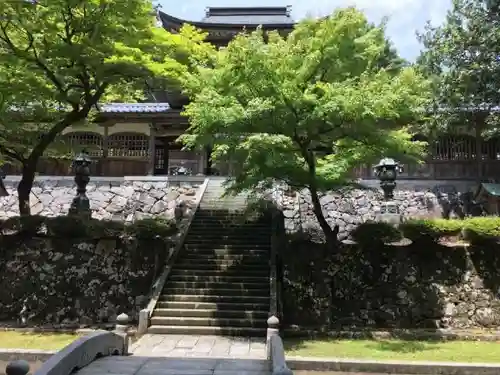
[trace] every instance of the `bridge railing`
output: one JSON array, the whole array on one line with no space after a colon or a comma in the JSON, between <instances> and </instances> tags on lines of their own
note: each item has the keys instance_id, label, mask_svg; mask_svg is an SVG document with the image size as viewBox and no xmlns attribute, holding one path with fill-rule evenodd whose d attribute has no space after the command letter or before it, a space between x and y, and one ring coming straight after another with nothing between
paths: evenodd
<instances>
[{"instance_id":1,"label":"bridge railing","mask_svg":"<svg viewBox=\"0 0 500 375\"><path fill-rule=\"evenodd\" d=\"M279 329L279 319L275 316L271 316L267 322L268 326L267 331L266 347L267 351L267 358L270 362L271 366L271 371L272 375L293 375L293 371L287 367L283 342L280 336Z\"/></svg>"},{"instance_id":2,"label":"bridge railing","mask_svg":"<svg viewBox=\"0 0 500 375\"><path fill-rule=\"evenodd\" d=\"M120 314L117 318L117 323L114 331L96 331L77 339L59 351L42 364L42 366L32 375L69 375L88 365L95 360L107 356L111 356L128 355L129 339L128 329L129 317L125 314ZM30 369L29 363L24 360L17 360L9 363L5 370L6 375L27 375Z\"/></svg>"}]
</instances>

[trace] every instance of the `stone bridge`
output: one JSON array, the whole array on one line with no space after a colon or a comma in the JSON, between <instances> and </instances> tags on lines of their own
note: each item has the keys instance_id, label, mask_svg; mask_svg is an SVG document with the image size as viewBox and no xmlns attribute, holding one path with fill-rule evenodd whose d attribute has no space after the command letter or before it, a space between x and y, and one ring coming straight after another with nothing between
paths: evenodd
<instances>
[{"instance_id":1,"label":"stone bridge","mask_svg":"<svg viewBox=\"0 0 500 375\"><path fill-rule=\"evenodd\" d=\"M156 350L154 342L159 343L159 338L168 343L169 348L163 349L175 349L175 335L154 335L144 336L131 346L128 330L128 316L122 314L118 317L115 331L98 331L79 338L49 358L33 375L68 375L76 373L80 375L100 375L109 374L132 375L188 375L289 375L293 372L286 366L283 343L278 330L279 320L274 316L268 319L267 337L262 352L253 350L230 353L222 355L210 350L181 355L178 351L172 350L168 353ZM29 363L23 360L18 360L8 363L5 373L9 375L27 375L30 371ZM235 342L249 340L244 338L212 337L216 341ZM197 341L209 338L191 337Z\"/></svg>"}]
</instances>

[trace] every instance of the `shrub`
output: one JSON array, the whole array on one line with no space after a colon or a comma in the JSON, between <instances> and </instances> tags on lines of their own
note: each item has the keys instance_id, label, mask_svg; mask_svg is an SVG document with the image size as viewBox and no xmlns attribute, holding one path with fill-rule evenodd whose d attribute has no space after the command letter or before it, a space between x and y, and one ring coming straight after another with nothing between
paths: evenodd
<instances>
[{"instance_id":1,"label":"shrub","mask_svg":"<svg viewBox=\"0 0 500 375\"><path fill-rule=\"evenodd\" d=\"M402 238L400 231L395 227L387 223L381 222L367 222L361 224L351 232L351 236L353 240L362 245L368 245L376 243L388 243L397 241Z\"/></svg>"},{"instance_id":2,"label":"shrub","mask_svg":"<svg viewBox=\"0 0 500 375\"><path fill-rule=\"evenodd\" d=\"M76 216L61 216L55 217L33 216L15 217L6 220L0 224L3 234L15 234L25 236L44 236L60 238L92 239L113 238L126 236L144 239L165 239L176 232L176 226L174 221L169 220L162 218L150 218L138 220L133 223L129 224L119 221L106 220L86 219Z\"/></svg>"},{"instance_id":3,"label":"shrub","mask_svg":"<svg viewBox=\"0 0 500 375\"><path fill-rule=\"evenodd\" d=\"M492 240L497 241L500 237L500 217L475 217L473 218L467 218L463 220L445 219L409 220L400 224L397 228L385 223L364 223L357 227L351 234L352 238L361 244L371 244L375 242L391 242L404 237L418 243L433 242L437 242L441 237L458 235L463 234L466 240L473 242Z\"/></svg>"},{"instance_id":4,"label":"shrub","mask_svg":"<svg viewBox=\"0 0 500 375\"><path fill-rule=\"evenodd\" d=\"M419 220L410 220L400 224L399 228L403 236L415 242L436 242L443 236L458 235L463 227L463 220L436 219L432 220L425 220L421 219Z\"/></svg>"},{"instance_id":5,"label":"shrub","mask_svg":"<svg viewBox=\"0 0 500 375\"><path fill-rule=\"evenodd\" d=\"M7 232L16 232L20 234L27 235L32 235L37 233L41 231L44 224L47 218L42 216L35 215L31 216L12 217L5 220L1 224L2 231Z\"/></svg>"},{"instance_id":6,"label":"shrub","mask_svg":"<svg viewBox=\"0 0 500 375\"><path fill-rule=\"evenodd\" d=\"M152 219L154 218L148 218L136 221L126 226L125 227L126 232L133 236L143 239L147 238L150 239L163 239L170 236L176 232L176 226L174 221L169 220L162 218Z\"/></svg>"},{"instance_id":7,"label":"shrub","mask_svg":"<svg viewBox=\"0 0 500 375\"><path fill-rule=\"evenodd\" d=\"M487 240L498 240L500 237L500 217L477 217L464 220L463 229L462 233L466 239L472 242L482 241Z\"/></svg>"}]
</instances>

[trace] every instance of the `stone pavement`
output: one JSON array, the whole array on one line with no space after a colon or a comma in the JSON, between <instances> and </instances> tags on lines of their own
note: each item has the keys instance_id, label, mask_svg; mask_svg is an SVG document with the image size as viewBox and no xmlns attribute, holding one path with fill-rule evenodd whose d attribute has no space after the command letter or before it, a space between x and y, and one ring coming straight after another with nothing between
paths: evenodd
<instances>
[{"instance_id":1,"label":"stone pavement","mask_svg":"<svg viewBox=\"0 0 500 375\"><path fill-rule=\"evenodd\" d=\"M271 375L268 362L264 360L254 359L207 358L184 358L140 356L135 354L131 356L117 356L105 357L97 360L88 365L77 372L78 375Z\"/></svg>"},{"instance_id":2,"label":"stone pavement","mask_svg":"<svg viewBox=\"0 0 500 375\"><path fill-rule=\"evenodd\" d=\"M226 337L222 336L173 335L146 334L131 346L130 350L134 356L165 357L175 357L222 358L245 359L266 359L265 338Z\"/></svg>"}]
</instances>

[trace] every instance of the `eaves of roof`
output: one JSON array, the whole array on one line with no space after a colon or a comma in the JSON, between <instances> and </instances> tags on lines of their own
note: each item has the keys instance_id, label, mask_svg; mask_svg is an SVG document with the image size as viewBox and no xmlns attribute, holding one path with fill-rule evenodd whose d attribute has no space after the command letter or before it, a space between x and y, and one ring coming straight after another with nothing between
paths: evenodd
<instances>
[{"instance_id":1,"label":"eaves of roof","mask_svg":"<svg viewBox=\"0 0 500 375\"><path fill-rule=\"evenodd\" d=\"M167 103L109 103L97 105L101 113L161 113L166 112L170 110L170 105Z\"/></svg>"},{"instance_id":2,"label":"eaves of roof","mask_svg":"<svg viewBox=\"0 0 500 375\"><path fill-rule=\"evenodd\" d=\"M216 30L214 29L234 30L248 28L252 29L260 26L264 29L270 29L274 30L285 29L293 29L296 23L287 23L265 24L239 24L219 23L215 23L199 21L190 21L181 19L167 14L163 12L159 11L158 13L164 28L169 29L169 25L176 25L179 27L186 23L190 24L200 29L206 30L207 29Z\"/></svg>"}]
</instances>

